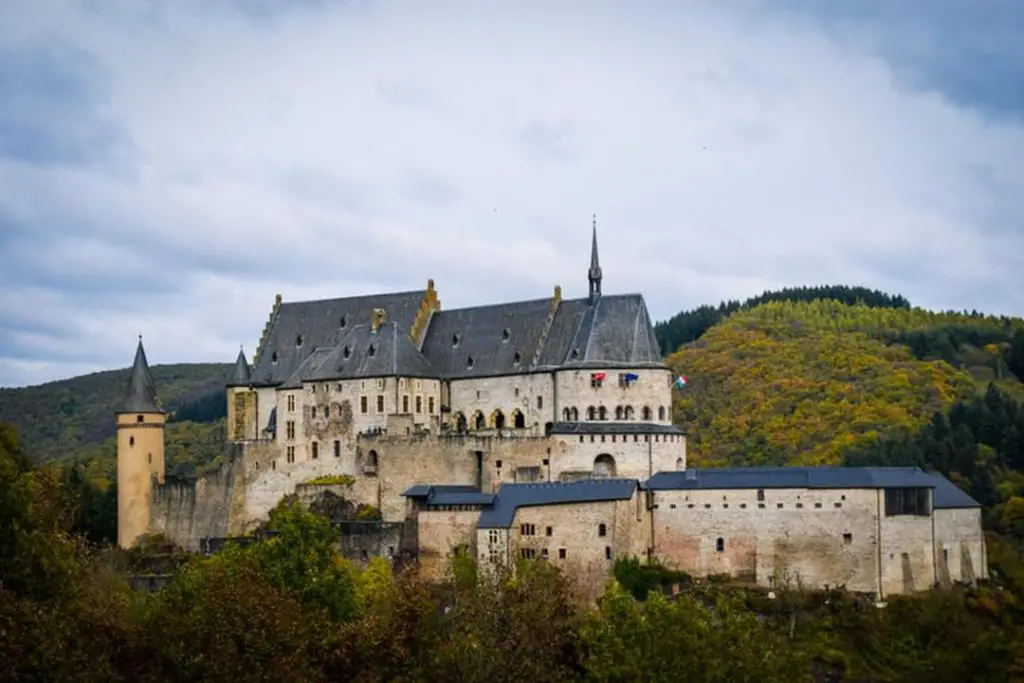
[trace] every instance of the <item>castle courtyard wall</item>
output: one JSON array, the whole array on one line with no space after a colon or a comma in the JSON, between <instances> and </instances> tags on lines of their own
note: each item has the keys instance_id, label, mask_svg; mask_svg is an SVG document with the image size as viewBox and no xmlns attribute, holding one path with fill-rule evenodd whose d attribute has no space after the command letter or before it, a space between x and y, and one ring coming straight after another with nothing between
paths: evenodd
<instances>
[{"instance_id":1,"label":"castle courtyard wall","mask_svg":"<svg viewBox=\"0 0 1024 683\"><path fill-rule=\"evenodd\" d=\"M516 409L523 414L525 422L524 428L515 431L534 436L543 436L546 423L555 421L555 409L553 399L553 383L551 375L547 373L526 374L454 380L449 383L450 411L447 418L448 424L455 428L458 413L464 415L470 430L475 428L474 416L478 413L483 416L488 428L494 428L494 412L500 410L504 417L504 429L510 431L515 429L513 416Z\"/></svg>"},{"instance_id":2,"label":"castle courtyard wall","mask_svg":"<svg viewBox=\"0 0 1024 683\"><path fill-rule=\"evenodd\" d=\"M555 421L564 421L564 408L577 408L580 422L587 420L587 408L592 406L596 409L604 406L607 421L615 421L616 407L630 406L633 410L633 421L642 421L642 410L645 405L651 409L651 422L667 425L671 423L671 373L668 369L606 370L606 377L600 387L591 387L591 375L598 369L575 369L555 372L555 393L557 397L557 410ZM627 372L632 372L640 378L626 386L620 386L618 375Z\"/></svg>"},{"instance_id":3,"label":"castle courtyard wall","mask_svg":"<svg viewBox=\"0 0 1024 683\"><path fill-rule=\"evenodd\" d=\"M418 528L417 545L418 568L421 578L430 581L442 581L449 571L454 550L460 547L466 547L469 557L477 557L477 524L480 514L480 510L443 510L428 508L417 511Z\"/></svg>"},{"instance_id":4,"label":"castle courtyard wall","mask_svg":"<svg viewBox=\"0 0 1024 683\"><path fill-rule=\"evenodd\" d=\"M988 576L987 556L980 508L966 508L962 509L940 509L935 511L935 549L938 575L937 580L945 586L950 582L973 583Z\"/></svg>"}]
</instances>

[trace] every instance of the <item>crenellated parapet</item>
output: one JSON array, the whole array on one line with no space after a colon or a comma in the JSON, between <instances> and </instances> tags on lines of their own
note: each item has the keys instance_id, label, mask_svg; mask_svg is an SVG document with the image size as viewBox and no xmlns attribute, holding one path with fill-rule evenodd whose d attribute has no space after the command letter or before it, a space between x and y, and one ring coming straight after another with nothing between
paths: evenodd
<instances>
[{"instance_id":1,"label":"crenellated parapet","mask_svg":"<svg viewBox=\"0 0 1024 683\"><path fill-rule=\"evenodd\" d=\"M269 333L272 328L281 306L282 300L282 294L275 294L275 299L273 307L267 322L261 334L253 360L253 366L257 365L261 356L263 348L267 340Z\"/></svg>"},{"instance_id":2,"label":"crenellated parapet","mask_svg":"<svg viewBox=\"0 0 1024 683\"><path fill-rule=\"evenodd\" d=\"M544 349L560 303L562 299L562 294L560 285L555 285L543 331L541 335L530 366L537 364Z\"/></svg>"},{"instance_id":3,"label":"crenellated parapet","mask_svg":"<svg viewBox=\"0 0 1024 683\"><path fill-rule=\"evenodd\" d=\"M410 336L417 348L422 350L422 345L425 338L431 317L435 311L440 310L441 306L437 292L436 292L433 279L429 279L427 287L415 318L410 332Z\"/></svg>"}]
</instances>

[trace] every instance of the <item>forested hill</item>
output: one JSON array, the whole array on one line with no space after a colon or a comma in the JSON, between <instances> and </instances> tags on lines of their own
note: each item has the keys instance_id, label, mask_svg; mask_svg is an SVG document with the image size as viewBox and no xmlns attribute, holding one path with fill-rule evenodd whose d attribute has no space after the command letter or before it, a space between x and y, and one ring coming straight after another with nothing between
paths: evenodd
<instances>
[{"instance_id":1,"label":"forested hill","mask_svg":"<svg viewBox=\"0 0 1024 683\"><path fill-rule=\"evenodd\" d=\"M42 461L71 458L103 443L115 436L113 412L123 397L129 374L128 368L91 374L24 388L0 389L0 421L10 422L16 427L25 451ZM232 364L194 363L190 364L158 365L151 367L164 409L171 413L171 420L179 422L195 421L209 423L222 419L226 411L223 389L232 369Z\"/></svg>"},{"instance_id":2,"label":"forested hill","mask_svg":"<svg viewBox=\"0 0 1024 683\"><path fill-rule=\"evenodd\" d=\"M736 311L755 307L767 302L829 300L847 304L860 304L876 307L910 309L910 302L904 297L862 287L838 285L785 288L775 291L766 291L741 303L737 300L721 302L718 306L703 305L692 310L682 311L668 320L656 324L655 331L662 353L669 354L678 349L680 345L699 339L708 329Z\"/></svg>"}]
</instances>

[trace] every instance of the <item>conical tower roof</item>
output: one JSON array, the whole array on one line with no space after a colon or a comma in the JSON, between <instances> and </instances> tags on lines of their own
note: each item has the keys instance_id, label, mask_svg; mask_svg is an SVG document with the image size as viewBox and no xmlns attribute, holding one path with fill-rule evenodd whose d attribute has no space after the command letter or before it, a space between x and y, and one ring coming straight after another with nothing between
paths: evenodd
<instances>
[{"instance_id":1,"label":"conical tower roof","mask_svg":"<svg viewBox=\"0 0 1024 683\"><path fill-rule=\"evenodd\" d=\"M126 392L119 412L148 413L164 413L157 401L155 384L147 360L140 335L138 345Z\"/></svg>"},{"instance_id":2,"label":"conical tower roof","mask_svg":"<svg viewBox=\"0 0 1024 683\"><path fill-rule=\"evenodd\" d=\"M227 386L246 386L250 384L251 378L251 370L246 358L242 349L240 348L232 374Z\"/></svg>"}]
</instances>

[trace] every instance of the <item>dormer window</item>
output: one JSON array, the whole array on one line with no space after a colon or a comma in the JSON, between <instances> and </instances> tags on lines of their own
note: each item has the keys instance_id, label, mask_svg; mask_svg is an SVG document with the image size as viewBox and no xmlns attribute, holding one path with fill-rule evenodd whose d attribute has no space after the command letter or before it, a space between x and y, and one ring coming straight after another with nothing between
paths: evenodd
<instances>
[{"instance_id":1,"label":"dormer window","mask_svg":"<svg viewBox=\"0 0 1024 683\"><path fill-rule=\"evenodd\" d=\"M502 332L502 341L507 343L510 337L510 331L508 328L504 328Z\"/></svg>"},{"instance_id":2,"label":"dormer window","mask_svg":"<svg viewBox=\"0 0 1024 683\"><path fill-rule=\"evenodd\" d=\"M351 351L349 346L345 346L343 349L343 359L347 360L350 356Z\"/></svg>"},{"instance_id":3,"label":"dormer window","mask_svg":"<svg viewBox=\"0 0 1024 683\"><path fill-rule=\"evenodd\" d=\"M347 320L346 316L342 315L340 319L339 324L340 328L345 328L347 324Z\"/></svg>"},{"instance_id":4,"label":"dormer window","mask_svg":"<svg viewBox=\"0 0 1024 683\"><path fill-rule=\"evenodd\" d=\"M296 346L300 348L303 344L303 339L302 335L298 335L296 339Z\"/></svg>"},{"instance_id":5,"label":"dormer window","mask_svg":"<svg viewBox=\"0 0 1024 683\"><path fill-rule=\"evenodd\" d=\"M275 364L278 362L278 354L275 350L272 354L271 358L271 362Z\"/></svg>"},{"instance_id":6,"label":"dormer window","mask_svg":"<svg viewBox=\"0 0 1024 683\"><path fill-rule=\"evenodd\" d=\"M517 366L520 364L521 360L521 355L518 351L514 354L513 361L514 365Z\"/></svg>"},{"instance_id":7,"label":"dormer window","mask_svg":"<svg viewBox=\"0 0 1024 683\"><path fill-rule=\"evenodd\" d=\"M376 345L371 343L367 350L368 356L372 357L375 355L376 349Z\"/></svg>"},{"instance_id":8,"label":"dormer window","mask_svg":"<svg viewBox=\"0 0 1024 683\"><path fill-rule=\"evenodd\" d=\"M459 345L460 341L460 336L457 334L453 334L452 339L452 345L453 347L457 347Z\"/></svg>"},{"instance_id":9,"label":"dormer window","mask_svg":"<svg viewBox=\"0 0 1024 683\"><path fill-rule=\"evenodd\" d=\"M470 355L467 360L467 368L471 370L474 366L474 358Z\"/></svg>"},{"instance_id":10,"label":"dormer window","mask_svg":"<svg viewBox=\"0 0 1024 683\"><path fill-rule=\"evenodd\" d=\"M571 360L577 360L579 356L579 352L577 348L574 348L571 353Z\"/></svg>"}]
</instances>

